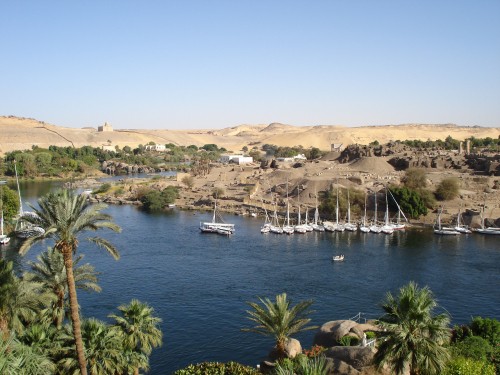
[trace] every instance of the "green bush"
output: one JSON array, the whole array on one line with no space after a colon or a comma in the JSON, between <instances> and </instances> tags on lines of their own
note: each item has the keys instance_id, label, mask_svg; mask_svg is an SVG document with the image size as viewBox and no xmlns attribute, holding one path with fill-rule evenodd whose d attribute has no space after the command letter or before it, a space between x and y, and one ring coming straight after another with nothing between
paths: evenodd
<instances>
[{"instance_id":1,"label":"green bush","mask_svg":"<svg viewBox=\"0 0 500 375\"><path fill-rule=\"evenodd\" d=\"M474 335L479 336L485 339L493 346L498 346L500 343L500 322L495 319L476 317L472 321L470 326Z\"/></svg>"},{"instance_id":2,"label":"green bush","mask_svg":"<svg viewBox=\"0 0 500 375\"><path fill-rule=\"evenodd\" d=\"M449 200L453 199L457 197L459 192L459 183L457 179L453 178L444 178L438 185L435 192L435 195L438 200Z\"/></svg>"},{"instance_id":3,"label":"green bush","mask_svg":"<svg viewBox=\"0 0 500 375\"><path fill-rule=\"evenodd\" d=\"M469 336L471 337L466 337L463 341L459 341L452 346L452 350L457 356L461 356L472 359L480 361L484 361L489 360L493 351L492 347L487 340L481 337L477 336Z\"/></svg>"},{"instance_id":4,"label":"green bush","mask_svg":"<svg viewBox=\"0 0 500 375\"><path fill-rule=\"evenodd\" d=\"M492 365L484 361L480 361L469 358L459 357L452 359L448 365L444 375L495 375L495 367Z\"/></svg>"},{"instance_id":5,"label":"green bush","mask_svg":"<svg viewBox=\"0 0 500 375\"><path fill-rule=\"evenodd\" d=\"M328 373L326 365L326 358L322 355L310 358L302 354L300 354L293 359L286 358L278 362L272 374L277 375L327 375Z\"/></svg>"},{"instance_id":6,"label":"green bush","mask_svg":"<svg viewBox=\"0 0 500 375\"><path fill-rule=\"evenodd\" d=\"M344 336L339 340L339 344L343 346L355 346L359 345L359 340L357 337L349 336Z\"/></svg>"},{"instance_id":7,"label":"green bush","mask_svg":"<svg viewBox=\"0 0 500 375\"><path fill-rule=\"evenodd\" d=\"M111 184L109 183L105 183L102 185L92 193L96 194L99 194L108 192L111 188Z\"/></svg>"},{"instance_id":8,"label":"green bush","mask_svg":"<svg viewBox=\"0 0 500 375\"><path fill-rule=\"evenodd\" d=\"M258 375L261 373L255 369L251 367L247 366L234 362L223 363L215 362L205 362L198 364L192 364L183 369L177 370L173 375Z\"/></svg>"},{"instance_id":9,"label":"green bush","mask_svg":"<svg viewBox=\"0 0 500 375\"><path fill-rule=\"evenodd\" d=\"M377 334L375 332L371 331L367 331L366 333L365 331L366 337L366 339L369 340L375 339L377 336Z\"/></svg>"}]
</instances>

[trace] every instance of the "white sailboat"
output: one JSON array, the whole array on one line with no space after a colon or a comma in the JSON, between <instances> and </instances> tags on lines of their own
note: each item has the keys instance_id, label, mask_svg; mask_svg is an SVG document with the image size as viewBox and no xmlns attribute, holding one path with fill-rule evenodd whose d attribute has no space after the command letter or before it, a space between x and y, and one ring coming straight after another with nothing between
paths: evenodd
<instances>
[{"instance_id":1,"label":"white sailboat","mask_svg":"<svg viewBox=\"0 0 500 375\"><path fill-rule=\"evenodd\" d=\"M287 195L286 199L287 203L286 222L286 225L283 225L283 232L290 235L294 233L294 227L290 225L289 205L288 190L288 180L287 183Z\"/></svg>"},{"instance_id":2,"label":"white sailboat","mask_svg":"<svg viewBox=\"0 0 500 375\"><path fill-rule=\"evenodd\" d=\"M377 192L374 192L374 219L372 224L370 227L370 232L377 233L381 233L382 229L377 223L378 219L377 210Z\"/></svg>"},{"instance_id":3,"label":"white sailboat","mask_svg":"<svg viewBox=\"0 0 500 375\"><path fill-rule=\"evenodd\" d=\"M309 211L307 207L306 206L305 214L305 218L304 227L305 227L307 232L312 232L314 229L310 223L309 224L308 217L308 211Z\"/></svg>"},{"instance_id":4,"label":"white sailboat","mask_svg":"<svg viewBox=\"0 0 500 375\"><path fill-rule=\"evenodd\" d=\"M349 190L347 190L347 202L348 206L347 215L347 221L344 225L345 230L350 231L352 232L357 231L357 225L352 223L351 222L350 203Z\"/></svg>"},{"instance_id":5,"label":"white sailboat","mask_svg":"<svg viewBox=\"0 0 500 375\"><path fill-rule=\"evenodd\" d=\"M395 203L398 209L397 217L396 222L391 223L391 227L392 226L394 230L405 230L406 226L406 224L405 223L408 223L408 220L401 209L397 201L391 192L390 189L387 189L391 197ZM403 216L404 220L406 220L404 224L401 220L401 216Z\"/></svg>"},{"instance_id":6,"label":"white sailboat","mask_svg":"<svg viewBox=\"0 0 500 375\"><path fill-rule=\"evenodd\" d=\"M4 235L4 221L3 210L1 210L0 223L1 232L0 233L0 244L5 244L9 243L10 239L5 233Z\"/></svg>"},{"instance_id":7,"label":"white sailboat","mask_svg":"<svg viewBox=\"0 0 500 375\"><path fill-rule=\"evenodd\" d=\"M261 233L265 234L270 232L271 222L267 210L264 205L263 205L265 212L265 219L264 223L261 228Z\"/></svg>"},{"instance_id":8,"label":"white sailboat","mask_svg":"<svg viewBox=\"0 0 500 375\"><path fill-rule=\"evenodd\" d=\"M489 227L485 227L485 222L484 213L485 205L484 203L481 212L481 228L479 228L475 229L476 234L477 233L489 235L500 235L500 228Z\"/></svg>"},{"instance_id":9,"label":"white sailboat","mask_svg":"<svg viewBox=\"0 0 500 375\"><path fill-rule=\"evenodd\" d=\"M381 228L382 232L386 234L392 234L394 231L394 229L392 225L390 224L389 213L388 199L387 188L386 189L386 209L384 219L384 224Z\"/></svg>"},{"instance_id":10,"label":"white sailboat","mask_svg":"<svg viewBox=\"0 0 500 375\"><path fill-rule=\"evenodd\" d=\"M365 191L365 195L364 212L363 221L361 225L360 226L360 231L364 233L369 233L370 231L370 229L366 222L367 212L367 194Z\"/></svg>"},{"instance_id":11,"label":"white sailboat","mask_svg":"<svg viewBox=\"0 0 500 375\"><path fill-rule=\"evenodd\" d=\"M440 207L437 218L436 217L436 222L434 226L434 233L440 235L458 235L459 233L452 228L444 227L442 227L441 222L441 217L443 209L443 207Z\"/></svg>"},{"instance_id":12,"label":"white sailboat","mask_svg":"<svg viewBox=\"0 0 500 375\"><path fill-rule=\"evenodd\" d=\"M460 233L465 234L469 234L473 232L465 225L461 223L462 216L461 212L461 208L460 207L457 216L457 222L454 228L454 230Z\"/></svg>"},{"instance_id":13,"label":"white sailboat","mask_svg":"<svg viewBox=\"0 0 500 375\"><path fill-rule=\"evenodd\" d=\"M279 223L279 219L277 213L277 202L275 201L274 203L275 207L273 215L271 219L270 232L276 234L283 234L283 230Z\"/></svg>"},{"instance_id":14,"label":"white sailboat","mask_svg":"<svg viewBox=\"0 0 500 375\"><path fill-rule=\"evenodd\" d=\"M325 227L324 226L320 224L319 210L318 209L317 194L316 196L316 205L314 217L314 223L311 225L314 231L324 232L325 231Z\"/></svg>"},{"instance_id":15,"label":"white sailboat","mask_svg":"<svg viewBox=\"0 0 500 375\"><path fill-rule=\"evenodd\" d=\"M27 222L23 221L23 217L37 217L36 213L32 212L23 212L23 206L17 170L17 165L15 159L14 164L16 179L19 201L19 213L18 213L15 227L14 232L16 236L22 239L25 239L42 235L46 232L44 229L40 227Z\"/></svg>"},{"instance_id":16,"label":"white sailboat","mask_svg":"<svg viewBox=\"0 0 500 375\"><path fill-rule=\"evenodd\" d=\"M294 226L294 231L297 233L301 234L305 234L307 231L307 230L306 226L302 223L301 219L301 215L300 196L300 191L298 187L297 199L298 197L298 208L297 225Z\"/></svg>"},{"instance_id":17,"label":"white sailboat","mask_svg":"<svg viewBox=\"0 0 500 375\"><path fill-rule=\"evenodd\" d=\"M337 184L337 188L336 207L336 222L334 226L335 231L342 232L346 229L345 228L344 225L339 223L339 189Z\"/></svg>"},{"instance_id":18,"label":"white sailboat","mask_svg":"<svg viewBox=\"0 0 500 375\"><path fill-rule=\"evenodd\" d=\"M215 233L223 235L229 235L234 234L235 230L234 224L229 224L224 222L217 209L217 199L215 199L214 206L213 216L211 222L201 222L199 227L202 233Z\"/></svg>"}]
</instances>

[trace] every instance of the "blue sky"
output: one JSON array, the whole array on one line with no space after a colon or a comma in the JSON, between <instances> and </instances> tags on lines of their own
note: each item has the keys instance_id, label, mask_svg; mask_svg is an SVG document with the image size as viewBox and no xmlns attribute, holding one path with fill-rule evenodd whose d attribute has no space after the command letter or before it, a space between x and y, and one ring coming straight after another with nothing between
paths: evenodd
<instances>
[{"instance_id":1,"label":"blue sky","mask_svg":"<svg viewBox=\"0 0 500 375\"><path fill-rule=\"evenodd\" d=\"M264 124L279 122L295 125L342 125L349 126L412 123L454 123L462 125L500 126L500 1L353 0L307 1L248 0L106 1L27 1L1 0L0 5L0 85L0 115L31 117L57 125L73 127L97 126L107 121L117 128L175 129L228 127L243 124Z\"/></svg>"}]
</instances>

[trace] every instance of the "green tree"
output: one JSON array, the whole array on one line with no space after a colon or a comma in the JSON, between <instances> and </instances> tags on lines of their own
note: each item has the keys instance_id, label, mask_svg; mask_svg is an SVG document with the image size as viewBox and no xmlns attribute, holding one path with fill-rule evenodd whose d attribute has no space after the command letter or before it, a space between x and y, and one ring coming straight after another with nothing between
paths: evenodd
<instances>
[{"instance_id":1,"label":"green tree","mask_svg":"<svg viewBox=\"0 0 500 375\"><path fill-rule=\"evenodd\" d=\"M81 333L79 311L73 267L73 255L77 251L80 235L85 232L103 229L109 229L119 233L120 227L111 221L111 216L100 212L108 206L104 204L90 205L84 195L78 195L70 190L58 190L41 197L38 201L39 208L31 207L36 215L25 216L22 220L45 229L44 234L29 238L21 245L19 252L23 254L36 243L51 237L55 242L55 250L62 252L67 277L72 325L77 355L81 374L86 375L87 373L85 354ZM100 237L89 237L87 240L104 249L116 259L120 258L116 247L108 241Z\"/></svg>"},{"instance_id":2,"label":"green tree","mask_svg":"<svg viewBox=\"0 0 500 375\"><path fill-rule=\"evenodd\" d=\"M139 359L148 358L151 353L153 348L162 345L162 333L159 327L161 319L155 316L153 308L135 299L127 305L122 305L118 307L121 315L113 314L109 316L115 320L115 325L122 333L125 350L133 352L136 355L129 357ZM139 374L139 369L143 367L147 367L147 361L135 361L134 368L134 374Z\"/></svg>"},{"instance_id":3,"label":"green tree","mask_svg":"<svg viewBox=\"0 0 500 375\"><path fill-rule=\"evenodd\" d=\"M455 178L444 178L438 185L435 192L436 199L443 201L444 200L449 200L453 199L457 197L459 193L459 181Z\"/></svg>"},{"instance_id":4,"label":"green tree","mask_svg":"<svg viewBox=\"0 0 500 375\"><path fill-rule=\"evenodd\" d=\"M13 263L0 259L0 335L5 338L9 337L11 332L18 334L22 332L25 325L33 321L45 306L45 304L51 301L52 296L45 291L40 283L33 282L28 278L18 278L13 271Z\"/></svg>"},{"instance_id":5,"label":"green tree","mask_svg":"<svg viewBox=\"0 0 500 375\"><path fill-rule=\"evenodd\" d=\"M245 328L243 331L253 332L268 336L273 336L276 341L276 348L279 357L285 357L285 348L286 342L292 335L302 331L315 329L318 327L312 326L307 326L311 320L308 316L311 312L309 309L313 301L301 301L292 308L285 292L276 296L276 301L274 302L267 298L258 298L263 306L254 302L246 302L253 310L247 310L248 319L258 324L251 328Z\"/></svg>"},{"instance_id":6,"label":"green tree","mask_svg":"<svg viewBox=\"0 0 500 375\"><path fill-rule=\"evenodd\" d=\"M17 340L12 338L6 340L0 336L0 374L7 375L45 375L54 373L55 366L48 356L40 353L33 346L25 345Z\"/></svg>"},{"instance_id":7,"label":"green tree","mask_svg":"<svg viewBox=\"0 0 500 375\"><path fill-rule=\"evenodd\" d=\"M38 263L29 262L32 273L32 280L40 283L53 292L56 298L52 306L53 320L55 326L59 329L61 329L65 313L65 303L68 293L68 283L67 276L62 253L52 248L48 248L47 251L37 256ZM97 274L93 266L86 264L79 266L80 261L83 259L83 254L75 257L73 262L75 287L79 289L100 292L101 288L97 283Z\"/></svg>"},{"instance_id":8,"label":"green tree","mask_svg":"<svg viewBox=\"0 0 500 375\"><path fill-rule=\"evenodd\" d=\"M409 375L426 374L441 374L444 369L449 358L449 354L445 345L449 343L450 333L448 326L450 317L446 314L433 315L433 311L438 305L432 293L427 287L420 288L413 281L399 289L399 295L395 297L389 292L382 306L385 313L380 320L380 324L384 331L381 338L381 342L375 355L374 360L379 368L386 364L395 374L402 374L409 370Z\"/></svg>"},{"instance_id":9,"label":"green tree","mask_svg":"<svg viewBox=\"0 0 500 375\"><path fill-rule=\"evenodd\" d=\"M94 318L82 320L82 336L85 348L85 352L88 363L88 367L90 375L98 375L119 374L124 373L127 367L123 353L122 337L119 331L99 320ZM77 373L79 363L75 359L71 352L67 352L58 364L64 369L64 373Z\"/></svg>"},{"instance_id":10,"label":"green tree","mask_svg":"<svg viewBox=\"0 0 500 375\"><path fill-rule=\"evenodd\" d=\"M19 211L19 198L16 192L5 185L0 185L0 198L1 202L0 205L3 211L4 219L6 222L10 220L16 216Z\"/></svg>"},{"instance_id":11,"label":"green tree","mask_svg":"<svg viewBox=\"0 0 500 375\"><path fill-rule=\"evenodd\" d=\"M418 191L411 189L407 187L391 187L390 190L395 199L398 203L404 213L411 218L416 219L422 215L426 215L428 211L427 208L426 203ZM389 203L393 210L397 210L397 207L392 199Z\"/></svg>"}]
</instances>

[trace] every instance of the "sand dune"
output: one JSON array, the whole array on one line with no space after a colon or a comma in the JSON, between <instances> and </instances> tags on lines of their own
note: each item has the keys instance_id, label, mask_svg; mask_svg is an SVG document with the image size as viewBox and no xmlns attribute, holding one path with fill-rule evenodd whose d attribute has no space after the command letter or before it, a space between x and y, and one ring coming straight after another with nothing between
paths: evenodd
<instances>
[{"instance_id":1,"label":"sand dune","mask_svg":"<svg viewBox=\"0 0 500 375\"><path fill-rule=\"evenodd\" d=\"M97 147L110 143L121 148L127 145L133 147L153 141L160 144L173 143L177 145L192 145L201 146L212 143L235 152L246 146L250 148L268 143L280 146L290 146L317 147L324 151L329 150L332 143L354 144L367 144L375 140L384 143L393 140L415 139L428 140L444 139L448 136L461 140L473 136L477 138L491 137L497 139L500 135L500 128L467 127L450 124L442 125L416 124L350 127L324 125L312 126L295 126L277 123L253 125L246 124L223 129L201 130L160 130L122 129L116 124L113 132L98 132L97 127L80 129L63 127L49 124L36 120L10 116L0 118L0 153L16 150L31 149L33 145L45 148L51 145L80 147L86 145Z\"/></svg>"}]
</instances>

